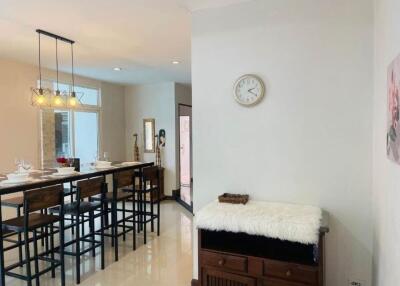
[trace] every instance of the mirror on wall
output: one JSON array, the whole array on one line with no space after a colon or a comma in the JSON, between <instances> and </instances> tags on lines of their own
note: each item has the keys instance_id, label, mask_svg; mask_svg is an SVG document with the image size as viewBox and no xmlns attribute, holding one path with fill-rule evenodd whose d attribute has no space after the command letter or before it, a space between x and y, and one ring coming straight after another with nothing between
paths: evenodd
<instances>
[{"instance_id":1,"label":"mirror on wall","mask_svg":"<svg viewBox=\"0 0 400 286\"><path fill-rule=\"evenodd\" d=\"M155 119L143 119L144 135L144 152L147 153L154 153L155 151Z\"/></svg>"}]
</instances>

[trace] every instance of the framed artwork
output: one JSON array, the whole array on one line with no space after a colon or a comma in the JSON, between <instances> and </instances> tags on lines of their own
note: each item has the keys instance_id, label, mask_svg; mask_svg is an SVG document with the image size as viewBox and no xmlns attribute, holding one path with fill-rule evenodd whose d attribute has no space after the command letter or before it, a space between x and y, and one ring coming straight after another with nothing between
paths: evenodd
<instances>
[{"instance_id":1,"label":"framed artwork","mask_svg":"<svg viewBox=\"0 0 400 286\"><path fill-rule=\"evenodd\" d=\"M165 147L166 137L166 133L165 129L160 129L159 132L159 146L161 147Z\"/></svg>"},{"instance_id":2,"label":"framed artwork","mask_svg":"<svg viewBox=\"0 0 400 286\"><path fill-rule=\"evenodd\" d=\"M388 106L387 129L387 154L389 159L399 164L400 164L400 133L399 110L400 109L399 102L400 78L400 56L398 56L391 64L388 69Z\"/></svg>"},{"instance_id":3,"label":"framed artwork","mask_svg":"<svg viewBox=\"0 0 400 286\"><path fill-rule=\"evenodd\" d=\"M143 120L144 138L144 152L147 153L154 153L155 151L155 119L145 119Z\"/></svg>"}]
</instances>

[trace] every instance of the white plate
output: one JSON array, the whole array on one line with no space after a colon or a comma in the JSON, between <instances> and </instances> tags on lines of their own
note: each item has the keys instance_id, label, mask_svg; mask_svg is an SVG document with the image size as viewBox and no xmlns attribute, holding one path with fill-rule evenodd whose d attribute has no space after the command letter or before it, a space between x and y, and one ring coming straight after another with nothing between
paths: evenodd
<instances>
[{"instance_id":1,"label":"white plate","mask_svg":"<svg viewBox=\"0 0 400 286\"><path fill-rule=\"evenodd\" d=\"M64 177L74 175L76 175L80 173L75 171L74 172L68 173L54 173L48 176L57 177Z\"/></svg>"},{"instance_id":2,"label":"white plate","mask_svg":"<svg viewBox=\"0 0 400 286\"><path fill-rule=\"evenodd\" d=\"M127 166L141 164L141 162L124 162L119 165L123 166Z\"/></svg>"},{"instance_id":3,"label":"white plate","mask_svg":"<svg viewBox=\"0 0 400 286\"><path fill-rule=\"evenodd\" d=\"M115 168L115 166L103 166L105 167L99 166L93 166L92 169L97 170L102 170Z\"/></svg>"},{"instance_id":4,"label":"white plate","mask_svg":"<svg viewBox=\"0 0 400 286\"><path fill-rule=\"evenodd\" d=\"M28 179L17 181L13 181L7 180L9 179L0 182L0 185L4 185L2 184L6 185L17 184L21 184L26 183L32 181L32 178L26 178Z\"/></svg>"}]
</instances>

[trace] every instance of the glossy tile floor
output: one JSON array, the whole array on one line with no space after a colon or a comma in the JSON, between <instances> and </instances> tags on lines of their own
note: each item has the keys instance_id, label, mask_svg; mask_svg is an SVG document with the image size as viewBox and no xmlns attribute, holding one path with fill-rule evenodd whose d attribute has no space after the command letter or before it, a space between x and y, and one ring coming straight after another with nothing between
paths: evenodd
<instances>
[{"instance_id":1,"label":"glossy tile floor","mask_svg":"<svg viewBox=\"0 0 400 286\"><path fill-rule=\"evenodd\" d=\"M155 234L148 232L148 240L147 245L143 244L143 234L138 235L138 247L136 251L132 251L132 235L128 235L126 241L119 240L119 262L114 262L113 249L110 245L110 240L106 239L105 249L106 265L104 270L100 270L100 254L93 258L89 255L82 256L81 277L81 286L115 286L119 285L140 286L166 285L171 286L189 286L192 278L192 215L174 201L164 201L161 206L162 215L161 220L161 234L159 238ZM75 285L75 261L73 257L66 255L66 285ZM41 277L41 285L46 286L60 285L60 273L58 269L54 280L49 273ZM26 282L6 276L6 286L17 286L26 285ZM17 257L17 251L9 251L6 256L6 263L15 262Z\"/></svg>"}]
</instances>

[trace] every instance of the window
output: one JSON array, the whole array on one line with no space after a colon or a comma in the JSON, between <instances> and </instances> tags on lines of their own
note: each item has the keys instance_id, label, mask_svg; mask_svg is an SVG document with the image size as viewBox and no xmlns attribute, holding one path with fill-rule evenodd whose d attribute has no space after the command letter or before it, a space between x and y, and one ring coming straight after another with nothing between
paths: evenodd
<instances>
[{"instance_id":1,"label":"window","mask_svg":"<svg viewBox=\"0 0 400 286\"><path fill-rule=\"evenodd\" d=\"M69 111L55 110L54 111L55 142L55 158L69 156L67 155L72 154L71 142L70 113Z\"/></svg>"},{"instance_id":2,"label":"window","mask_svg":"<svg viewBox=\"0 0 400 286\"><path fill-rule=\"evenodd\" d=\"M74 151L75 157L80 158L82 164L86 164L94 161L94 160L98 155L99 152L98 147L99 143L98 142L99 133L98 132L98 113L94 112L76 111L74 114L74 140L75 138Z\"/></svg>"},{"instance_id":3,"label":"window","mask_svg":"<svg viewBox=\"0 0 400 286\"><path fill-rule=\"evenodd\" d=\"M99 150L99 137L100 95L100 90L88 87L76 86L75 89L79 97L83 95L81 99L82 105L77 109L72 110L62 109L53 110L51 109L43 109L41 114L42 130L42 161L43 167L54 167L56 157L72 157L79 158L82 165L90 163L98 156ZM61 92L70 92L71 86L60 82L58 86ZM46 82L47 87L57 88L56 82Z\"/></svg>"},{"instance_id":4,"label":"window","mask_svg":"<svg viewBox=\"0 0 400 286\"><path fill-rule=\"evenodd\" d=\"M80 99L83 105L88 105L99 106L100 104L99 97L99 93L97 89L88 88L84 87L77 86L76 88L75 86L75 91L79 97L83 94L84 96L81 98Z\"/></svg>"}]
</instances>

